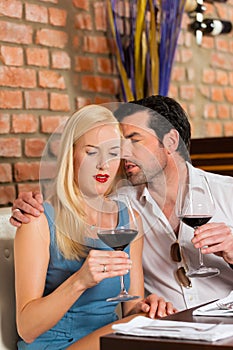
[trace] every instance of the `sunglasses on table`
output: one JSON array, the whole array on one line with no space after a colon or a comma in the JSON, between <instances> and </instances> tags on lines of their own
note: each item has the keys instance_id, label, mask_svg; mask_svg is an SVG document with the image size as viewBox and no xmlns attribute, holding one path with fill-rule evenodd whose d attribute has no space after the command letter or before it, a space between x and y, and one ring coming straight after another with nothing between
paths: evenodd
<instances>
[{"instance_id":1,"label":"sunglasses on table","mask_svg":"<svg viewBox=\"0 0 233 350\"><path fill-rule=\"evenodd\" d=\"M171 257L173 261L178 263L183 262L184 264L184 266L179 267L175 272L175 276L180 285L186 288L191 288L192 286L191 281L186 274L187 269L186 264L183 257L180 246L178 242L176 242L171 245L170 254Z\"/></svg>"}]
</instances>

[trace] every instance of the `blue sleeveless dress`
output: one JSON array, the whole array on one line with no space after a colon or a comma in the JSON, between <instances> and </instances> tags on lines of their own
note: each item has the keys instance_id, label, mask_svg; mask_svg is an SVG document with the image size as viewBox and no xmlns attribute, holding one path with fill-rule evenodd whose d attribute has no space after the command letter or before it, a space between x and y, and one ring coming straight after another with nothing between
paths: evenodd
<instances>
[{"instance_id":1,"label":"blue sleeveless dress","mask_svg":"<svg viewBox=\"0 0 233 350\"><path fill-rule=\"evenodd\" d=\"M118 319L115 309L118 302L107 302L106 299L116 295L120 292L120 281L119 277L104 279L97 285L85 291L66 313L62 319L51 329L41 335L33 342L29 344L19 339L18 346L18 350L60 350L65 349L73 343L97 329ZM80 269L86 259L76 260L69 260L65 259L56 246L56 241L54 225L54 211L52 206L48 203L44 203L45 214L48 221L50 232L50 258L45 285L44 296L48 295L60 285L64 281L75 272ZM125 207L124 210L120 210L118 227L124 223L129 221L128 211ZM107 250L112 250L97 238L94 249ZM130 281L129 274L124 276L126 289L129 288ZM126 247L125 251L129 254L129 247Z\"/></svg>"}]
</instances>

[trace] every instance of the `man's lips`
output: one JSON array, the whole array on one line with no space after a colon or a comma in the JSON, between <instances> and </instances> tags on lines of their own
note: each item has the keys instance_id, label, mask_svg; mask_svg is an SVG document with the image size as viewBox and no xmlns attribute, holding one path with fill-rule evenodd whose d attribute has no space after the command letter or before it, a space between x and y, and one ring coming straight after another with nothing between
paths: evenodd
<instances>
[{"instance_id":1,"label":"man's lips","mask_svg":"<svg viewBox=\"0 0 233 350\"><path fill-rule=\"evenodd\" d=\"M125 168L126 173L128 173L133 172L131 171L135 168L139 168L138 167L135 163L129 162L125 162L124 168Z\"/></svg>"},{"instance_id":2,"label":"man's lips","mask_svg":"<svg viewBox=\"0 0 233 350\"><path fill-rule=\"evenodd\" d=\"M101 183L104 183L108 181L109 177L109 175L107 174L98 174L94 176L95 180Z\"/></svg>"}]
</instances>

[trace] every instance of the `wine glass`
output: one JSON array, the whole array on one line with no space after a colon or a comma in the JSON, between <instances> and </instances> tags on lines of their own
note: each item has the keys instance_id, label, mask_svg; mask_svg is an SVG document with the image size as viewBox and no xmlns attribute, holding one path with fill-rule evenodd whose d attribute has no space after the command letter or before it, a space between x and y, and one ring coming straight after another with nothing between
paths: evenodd
<instances>
[{"instance_id":1,"label":"wine glass","mask_svg":"<svg viewBox=\"0 0 233 350\"><path fill-rule=\"evenodd\" d=\"M200 175L193 183L189 182L190 183L181 184L179 188L177 200L177 215L183 223L191 227L195 230L200 226L205 224L212 218L215 208L213 198L207 181L205 176ZM210 277L218 275L220 273L219 269L213 267L209 267L205 266L202 255L200 247L198 251L199 257L199 267L196 269L191 269L186 273L190 278L195 277Z\"/></svg>"},{"instance_id":2,"label":"wine glass","mask_svg":"<svg viewBox=\"0 0 233 350\"><path fill-rule=\"evenodd\" d=\"M117 251L123 251L130 243L134 239L138 233L137 221L129 199L126 195L122 195L119 194L112 199L111 197L106 198L103 202L101 210L99 211L98 222L97 236L108 246ZM124 276L120 276L120 284L121 288L120 292L117 296L108 298L107 301L113 302L114 301L123 302L140 298L137 296L129 295L125 287L124 282Z\"/></svg>"}]
</instances>

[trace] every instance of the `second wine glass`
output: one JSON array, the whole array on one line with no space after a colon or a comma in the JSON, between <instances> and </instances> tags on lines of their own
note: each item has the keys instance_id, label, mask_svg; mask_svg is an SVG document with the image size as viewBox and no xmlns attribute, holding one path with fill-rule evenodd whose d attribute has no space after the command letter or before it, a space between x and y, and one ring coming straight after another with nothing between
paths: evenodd
<instances>
[{"instance_id":1,"label":"second wine glass","mask_svg":"<svg viewBox=\"0 0 233 350\"><path fill-rule=\"evenodd\" d=\"M191 182L179 185L179 188L177 200L177 214L181 221L195 230L200 226L206 224L212 217L214 213L215 208L213 198L209 186L205 177L200 175L199 178L193 183ZM191 277L212 277L217 275L220 273L219 269L213 267L209 267L205 266L202 255L200 247L198 251L199 255L199 267L196 269L191 269L187 272L187 276Z\"/></svg>"},{"instance_id":2,"label":"second wine glass","mask_svg":"<svg viewBox=\"0 0 233 350\"><path fill-rule=\"evenodd\" d=\"M130 243L136 236L138 232L137 222L129 198L125 195L117 195L114 199L110 197L103 201L103 204L99 214L98 225L98 230L97 234L100 239L108 246L117 251L123 251ZM124 282L124 276L120 276L120 284L121 288L120 293L116 296L108 298L107 301L114 301L123 302L139 298L139 296L129 295L125 287Z\"/></svg>"}]
</instances>

